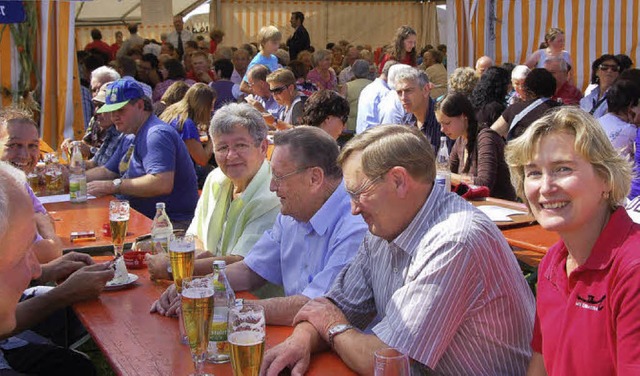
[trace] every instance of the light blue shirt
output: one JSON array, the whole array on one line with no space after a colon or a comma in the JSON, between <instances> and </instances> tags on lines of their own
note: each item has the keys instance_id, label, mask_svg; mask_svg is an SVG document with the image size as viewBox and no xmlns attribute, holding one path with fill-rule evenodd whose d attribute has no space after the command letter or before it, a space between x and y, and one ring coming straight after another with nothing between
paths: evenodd
<instances>
[{"instance_id":1,"label":"light blue shirt","mask_svg":"<svg viewBox=\"0 0 640 376\"><path fill-rule=\"evenodd\" d=\"M262 53L258 53L254 57L249 64L247 68L247 73L244 74L243 80L248 83L248 73L254 65L259 64L266 66L271 72L276 70L281 67L276 56L272 54L268 57L265 57Z\"/></svg>"},{"instance_id":2,"label":"light blue shirt","mask_svg":"<svg viewBox=\"0 0 640 376\"><path fill-rule=\"evenodd\" d=\"M373 82L368 85L361 91L358 102L358 107L356 123L356 133L358 134L363 132L370 127L376 126L381 124L381 120L379 108L381 100L390 89L386 81L380 78L376 78Z\"/></svg>"},{"instance_id":3,"label":"light blue shirt","mask_svg":"<svg viewBox=\"0 0 640 376\"><path fill-rule=\"evenodd\" d=\"M409 118L395 90L389 90L380 101L379 108L380 124L400 124L404 125L409 123L405 120Z\"/></svg>"},{"instance_id":4,"label":"light blue shirt","mask_svg":"<svg viewBox=\"0 0 640 376\"><path fill-rule=\"evenodd\" d=\"M587 112L591 113L597 120L599 118L608 112L608 106L606 98L607 93L606 92L599 102L598 99L600 89L599 87L595 87L592 91L580 100L580 108Z\"/></svg>"},{"instance_id":5,"label":"light blue shirt","mask_svg":"<svg viewBox=\"0 0 640 376\"><path fill-rule=\"evenodd\" d=\"M349 263L357 252L367 230L367 226L360 215L355 216L351 215L350 199L342 182L325 203L308 222L299 222L292 217L279 214L272 229L265 232L244 260L245 264L252 270L271 283L284 286L285 296L304 295L312 299L324 295L329 289L335 278L345 265Z\"/></svg>"}]
</instances>

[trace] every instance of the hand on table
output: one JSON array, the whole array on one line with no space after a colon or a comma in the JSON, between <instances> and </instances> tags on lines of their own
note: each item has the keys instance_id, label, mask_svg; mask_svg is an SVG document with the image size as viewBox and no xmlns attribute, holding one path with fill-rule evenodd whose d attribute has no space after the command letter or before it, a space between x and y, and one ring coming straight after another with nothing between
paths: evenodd
<instances>
[{"instance_id":1,"label":"hand on table","mask_svg":"<svg viewBox=\"0 0 640 376\"><path fill-rule=\"evenodd\" d=\"M70 252L62 256L43 265L42 266L42 274L39 281L46 282L55 282L59 283L68 278L71 274L84 267L95 263L93 259L87 254L74 252Z\"/></svg>"},{"instance_id":2,"label":"hand on table","mask_svg":"<svg viewBox=\"0 0 640 376\"><path fill-rule=\"evenodd\" d=\"M171 280L170 276L167 270L169 263L168 255L164 253L160 253L155 255L147 254L145 256L145 260L150 276L150 280Z\"/></svg>"},{"instance_id":3,"label":"hand on table","mask_svg":"<svg viewBox=\"0 0 640 376\"><path fill-rule=\"evenodd\" d=\"M327 343L329 342L327 335L329 329L338 324L348 324L349 322L344 315L342 311L326 298L322 297L311 300L300 309L294 318L293 325L295 325L303 321L306 321L310 323Z\"/></svg>"},{"instance_id":4,"label":"hand on table","mask_svg":"<svg viewBox=\"0 0 640 376\"><path fill-rule=\"evenodd\" d=\"M108 195L116 194L116 188L111 180L98 180L96 181L92 181L87 183L87 193L96 197L100 197Z\"/></svg>"},{"instance_id":5,"label":"hand on table","mask_svg":"<svg viewBox=\"0 0 640 376\"><path fill-rule=\"evenodd\" d=\"M311 346L309 341L305 340L303 336L297 336L294 331L294 334L278 345L266 351L263 360L260 371L260 375L267 376L278 376L281 371L287 367L291 369L291 375L296 376L300 376L304 375L308 368L310 363L311 351Z\"/></svg>"},{"instance_id":6,"label":"hand on table","mask_svg":"<svg viewBox=\"0 0 640 376\"><path fill-rule=\"evenodd\" d=\"M71 275L61 284L56 288L63 290L69 299L69 304L85 300L93 299L97 298L104 289L107 282L114 278L114 271L109 262L86 266L79 269Z\"/></svg>"},{"instance_id":7,"label":"hand on table","mask_svg":"<svg viewBox=\"0 0 640 376\"><path fill-rule=\"evenodd\" d=\"M177 313L180 306L180 299L176 289L175 284L171 284L163 293L160 298L153 303L150 310L150 313L157 313L169 317L173 317L177 316Z\"/></svg>"}]
</instances>

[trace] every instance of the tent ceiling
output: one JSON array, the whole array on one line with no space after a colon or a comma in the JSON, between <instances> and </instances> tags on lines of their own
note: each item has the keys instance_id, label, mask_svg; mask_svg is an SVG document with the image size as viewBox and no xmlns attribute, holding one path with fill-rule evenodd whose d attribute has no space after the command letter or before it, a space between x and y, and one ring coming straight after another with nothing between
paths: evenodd
<instances>
[{"instance_id":1,"label":"tent ceiling","mask_svg":"<svg viewBox=\"0 0 640 376\"><path fill-rule=\"evenodd\" d=\"M141 0L91 0L77 3L76 8L76 25L83 26L114 24L133 21L141 21ZM186 14L207 0L172 0L173 10L173 14Z\"/></svg>"}]
</instances>

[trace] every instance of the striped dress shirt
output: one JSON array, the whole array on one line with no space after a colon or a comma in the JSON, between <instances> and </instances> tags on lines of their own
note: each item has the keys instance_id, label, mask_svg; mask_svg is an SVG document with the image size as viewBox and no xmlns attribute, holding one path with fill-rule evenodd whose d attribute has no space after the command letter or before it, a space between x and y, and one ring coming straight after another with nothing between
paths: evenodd
<instances>
[{"instance_id":1,"label":"striped dress shirt","mask_svg":"<svg viewBox=\"0 0 640 376\"><path fill-rule=\"evenodd\" d=\"M368 233L352 263L342 270L327 296L341 309L352 324L363 329L376 314L381 320L373 328L374 334L387 345L397 348L416 361L413 374L423 373L417 369L427 367L440 374L453 375L524 375L531 353L529 344L532 334L535 310L534 298L521 273L516 260L501 232L488 217L455 194L446 193L436 186L412 222L397 238L390 242Z\"/></svg>"}]
</instances>

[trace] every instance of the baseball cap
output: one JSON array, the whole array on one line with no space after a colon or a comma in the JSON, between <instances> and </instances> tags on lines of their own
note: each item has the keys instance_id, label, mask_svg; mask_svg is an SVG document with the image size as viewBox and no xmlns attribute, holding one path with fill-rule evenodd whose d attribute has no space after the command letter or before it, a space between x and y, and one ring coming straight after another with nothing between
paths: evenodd
<instances>
[{"instance_id":1,"label":"baseball cap","mask_svg":"<svg viewBox=\"0 0 640 376\"><path fill-rule=\"evenodd\" d=\"M120 109L132 100L144 97L145 95L141 86L136 81L124 79L120 79L108 85L106 90L105 105L100 108L96 113L102 113L115 111Z\"/></svg>"},{"instance_id":2,"label":"baseball cap","mask_svg":"<svg viewBox=\"0 0 640 376\"><path fill-rule=\"evenodd\" d=\"M104 104L106 100L106 96L108 85L112 84L115 81L111 81L102 85L99 90L95 97L92 100L99 103Z\"/></svg>"}]
</instances>

